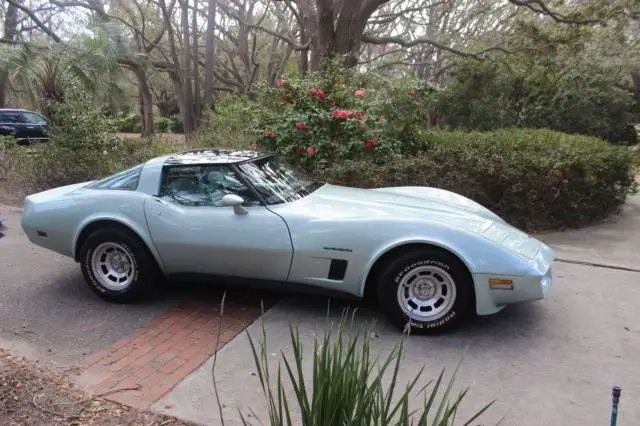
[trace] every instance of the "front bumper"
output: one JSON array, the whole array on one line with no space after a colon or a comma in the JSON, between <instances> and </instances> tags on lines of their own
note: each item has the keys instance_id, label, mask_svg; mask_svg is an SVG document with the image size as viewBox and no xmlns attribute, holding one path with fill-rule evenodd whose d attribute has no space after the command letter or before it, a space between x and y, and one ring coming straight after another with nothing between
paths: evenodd
<instances>
[{"instance_id":1,"label":"front bumper","mask_svg":"<svg viewBox=\"0 0 640 426\"><path fill-rule=\"evenodd\" d=\"M548 253L540 252L534 261L534 266L529 273L523 276L511 276L495 274L473 274L474 283L476 292L476 311L478 315L489 315L501 311L506 305L539 300L546 298L553 284L552 261ZM499 280L502 284L495 285L495 280Z\"/></svg>"}]
</instances>

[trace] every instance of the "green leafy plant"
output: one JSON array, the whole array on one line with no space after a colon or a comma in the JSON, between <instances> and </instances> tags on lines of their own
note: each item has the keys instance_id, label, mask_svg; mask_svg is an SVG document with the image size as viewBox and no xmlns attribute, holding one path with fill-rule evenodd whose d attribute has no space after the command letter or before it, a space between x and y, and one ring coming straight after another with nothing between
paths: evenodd
<instances>
[{"instance_id":1,"label":"green leafy plant","mask_svg":"<svg viewBox=\"0 0 640 426\"><path fill-rule=\"evenodd\" d=\"M595 136L616 144L633 144L637 142L637 133L632 125L634 101L631 93L618 87L615 80L597 68L558 70L556 64L537 61L512 59L517 65L501 60L488 61L460 60L451 71L453 80L440 95L438 102L439 122L442 126L467 130L491 130L510 127L551 129L568 133Z\"/></svg>"},{"instance_id":2,"label":"green leafy plant","mask_svg":"<svg viewBox=\"0 0 640 426\"><path fill-rule=\"evenodd\" d=\"M275 376L270 372L266 332L263 325L262 341L257 343L248 335L261 386L268 403L269 425L275 426L300 424L306 426L356 425L368 426L407 425L436 425L441 426L453 424L458 409L467 393L468 388L456 396L452 396L454 380L462 361L457 366L445 388L443 369L435 382L431 381L418 388L423 369L419 370L411 382L403 386L398 379L404 347L404 339L400 341L386 358L373 357L369 343L370 329L359 329L353 326L347 327L344 314L334 334L330 328L326 330L322 339L314 341L312 357L311 388L306 385L303 344L298 329L290 325L290 335L293 354L292 359L282 353L286 374L282 373L281 363ZM423 403L416 409L410 408L410 400L413 394L422 396ZM463 424L468 425L481 416L494 402L490 402ZM293 396L287 393L285 381L293 387ZM293 414L293 406L299 411L299 418ZM385 379L390 376L390 382L385 385ZM243 423L248 423L243 415Z\"/></svg>"},{"instance_id":3,"label":"green leafy plant","mask_svg":"<svg viewBox=\"0 0 640 426\"><path fill-rule=\"evenodd\" d=\"M170 118L162 117L155 117L153 118L154 124L154 130L159 133L165 133L169 130L172 123L172 121Z\"/></svg>"},{"instance_id":4,"label":"green leafy plant","mask_svg":"<svg viewBox=\"0 0 640 426\"><path fill-rule=\"evenodd\" d=\"M140 130L141 123L141 119L139 114L132 114L117 120L117 131L124 133L134 133Z\"/></svg>"},{"instance_id":5,"label":"green leafy plant","mask_svg":"<svg viewBox=\"0 0 640 426\"><path fill-rule=\"evenodd\" d=\"M410 156L400 155L390 156L384 161L357 160L336 162L316 171L317 178L346 185L366 188L390 186L430 186L452 191L473 199L501 216L515 226L532 231L551 229L580 227L602 219L619 208L625 201L627 196L636 192L638 186L635 180L633 154L628 148L613 146L598 138L544 130L520 129L505 129L488 132L430 131L422 135L423 152Z\"/></svg>"},{"instance_id":6,"label":"green leafy plant","mask_svg":"<svg viewBox=\"0 0 640 426\"><path fill-rule=\"evenodd\" d=\"M183 127L181 118L179 114L175 114L177 115L172 115L170 118L171 122L169 128L173 133L184 133L184 129Z\"/></svg>"},{"instance_id":7,"label":"green leafy plant","mask_svg":"<svg viewBox=\"0 0 640 426\"><path fill-rule=\"evenodd\" d=\"M11 166L25 191L40 191L60 186L93 180L127 168L156 156L175 151L175 147L160 138L145 140L119 137L115 132L117 128L116 120L107 117L103 109L95 106L90 97L83 92L78 92L73 95L73 100L65 103L52 102L50 106L55 122L50 141L34 145L28 149L18 147L12 151L10 158Z\"/></svg>"},{"instance_id":8,"label":"green leafy plant","mask_svg":"<svg viewBox=\"0 0 640 426\"><path fill-rule=\"evenodd\" d=\"M430 108L436 97L437 89L427 84L408 79L389 79L373 73L365 74L342 68L339 62L333 61L323 73L312 74L304 78L294 78L278 81L277 87L266 89L263 96L264 103L271 108L272 114L263 114L263 121L256 131L260 147L276 151L303 167L311 168L318 160L335 161L371 158L414 149L415 136L430 123Z\"/></svg>"}]
</instances>

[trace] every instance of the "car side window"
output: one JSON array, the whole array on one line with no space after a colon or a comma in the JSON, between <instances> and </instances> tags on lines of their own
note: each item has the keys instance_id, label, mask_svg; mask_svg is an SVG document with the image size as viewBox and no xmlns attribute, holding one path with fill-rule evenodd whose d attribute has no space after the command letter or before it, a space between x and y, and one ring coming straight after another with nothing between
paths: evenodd
<instances>
[{"instance_id":1,"label":"car side window","mask_svg":"<svg viewBox=\"0 0 640 426\"><path fill-rule=\"evenodd\" d=\"M142 169L142 166L137 166L130 169L125 170L116 174L94 182L86 186L86 188L93 189L102 189L125 190L135 190L137 189Z\"/></svg>"},{"instance_id":2,"label":"car side window","mask_svg":"<svg viewBox=\"0 0 640 426\"><path fill-rule=\"evenodd\" d=\"M22 122L29 124L39 125L43 125L48 123L46 121L43 117L38 114L30 112L24 112L21 114L22 118Z\"/></svg>"},{"instance_id":3,"label":"car side window","mask_svg":"<svg viewBox=\"0 0 640 426\"><path fill-rule=\"evenodd\" d=\"M20 114L15 112L1 112L0 115L0 123L9 124L19 124L22 122L20 118Z\"/></svg>"},{"instance_id":4,"label":"car side window","mask_svg":"<svg viewBox=\"0 0 640 426\"><path fill-rule=\"evenodd\" d=\"M242 197L245 201L242 205L249 206L260 204L248 187L239 179L231 167L218 165L198 165L194 166L172 166L164 168L159 196L179 205L192 206L222 207L222 199L225 195L232 194Z\"/></svg>"}]
</instances>

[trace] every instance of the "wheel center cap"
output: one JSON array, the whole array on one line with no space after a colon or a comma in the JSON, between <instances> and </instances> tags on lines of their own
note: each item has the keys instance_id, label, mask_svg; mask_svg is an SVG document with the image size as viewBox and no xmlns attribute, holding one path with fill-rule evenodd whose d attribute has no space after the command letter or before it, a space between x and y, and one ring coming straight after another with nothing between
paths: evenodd
<instances>
[{"instance_id":1,"label":"wheel center cap","mask_svg":"<svg viewBox=\"0 0 640 426\"><path fill-rule=\"evenodd\" d=\"M121 255L117 255L113 257L111 262L112 266L116 271L120 273L124 272L127 266L127 262Z\"/></svg>"},{"instance_id":2,"label":"wheel center cap","mask_svg":"<svg viewBox=\"0 0 640 426\"><path fill-rule=\"evenodd\" d=\"M435 296L436 291L436 287L434 283L433 283L428 280L419 280L414 286L414 293L417 298L424 300L429 299Z\"/></svg>"}]
</instances>

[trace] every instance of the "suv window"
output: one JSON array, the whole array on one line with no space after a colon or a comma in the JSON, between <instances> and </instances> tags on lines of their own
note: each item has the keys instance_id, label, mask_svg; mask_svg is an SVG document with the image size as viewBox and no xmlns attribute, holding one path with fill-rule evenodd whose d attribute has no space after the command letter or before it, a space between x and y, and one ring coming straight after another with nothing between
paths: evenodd
<instances>
[{"instance_id":1,"label":"suv window","mask_svg":"<svg viewBox=\"0 0 640 426\"><path fill-rule=\"evenodd\" d=\"M223 196L230 194L241 196L245 201L244 205L259 205L259 202L248 187L239 179L231 167L216 165L204 165L202 166L173 166L164 168L159 195L169 201L186 206L204 206L221 207Z\"/></svg>"},{"instance_id":2,"label":"suv window","mask_svg":"<svg viewBox=\"0 0 640 426\"><path fill-rule=\"evenodd\" d=\"M22 120L19 112L9 111L1 111L0 114L0 123L18 124L22 123Z\"/></svg>"},{"instance_id":3,"label":"suv window","mask_svg":"<svg viewBox=\"0 0 640 426\"><path fill-rule=\"evenodd\" d=\"M104 189L127 190L136 190L137 188L142 169L142 164L135 167L118 173L87 185L86 188L95 189Z\"/></svg>"},{"instance_id":4,"label":"suv window","mask_svg":"<svg viewBox=\"0 0 640 426\"><path fill-rule=\"evenodd\" d=\"M47 120L42 116L38 114L31 112L25 112L21 113L22 118L22 122L30 124L34 124L41 125L47 124Z\"/></svg>"}]
</instances>

